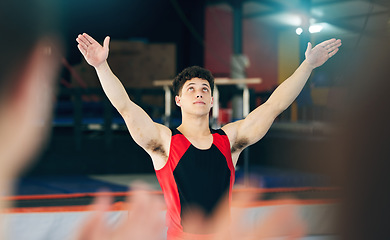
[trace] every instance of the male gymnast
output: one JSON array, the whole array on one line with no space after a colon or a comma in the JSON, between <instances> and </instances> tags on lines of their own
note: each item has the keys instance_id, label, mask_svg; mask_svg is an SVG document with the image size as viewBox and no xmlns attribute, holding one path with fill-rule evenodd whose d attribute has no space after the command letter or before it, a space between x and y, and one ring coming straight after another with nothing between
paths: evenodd
<instances>
[{"instance_id":1,"label":"male gymnast","mask_svg":"<svg viewBox=\"0 0 390 240\"><path fill-rule=\"evenodd\" d=\"M107 62L110 38L106 37L102 46L88 34L84 33L77 36L78 48L88 63L95 68L104 92L123 118L134 141L150 155L159 182L164 194L167 210L168 239L205 239L213 234L206 229L201 232L192 232L186 225L185 217L194 209L200 210L207 216L212 216L216 208L229 211L235 174L235 168L240 154L244 149L260 140L266 133L271 126L275 118L291 104L302 90L313 69L320 66L337 53L341 44L341 40L331 39L323 42L314 47L309 42L305 54L306 58L292 75L276 88L268 100L250 113L245 119L224 125L221 129L215 130L209 128L209 113L213 103L212 91L214 86L214 79L209 70L195 66L184 69L173 81L173 89L175 93L175 104L181 108L182 122L175 130L154 122L143 109L131 101L119 79L112 72Z\"/></svg>"}]
</instances>

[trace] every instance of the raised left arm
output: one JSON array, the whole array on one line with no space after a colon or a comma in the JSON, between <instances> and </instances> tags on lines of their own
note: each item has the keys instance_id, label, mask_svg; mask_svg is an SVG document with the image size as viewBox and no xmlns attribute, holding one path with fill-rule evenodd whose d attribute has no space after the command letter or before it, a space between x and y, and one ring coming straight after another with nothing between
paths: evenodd
<instances>
[{"instance_id":1,"label":"raised left arm","mask_svg":"<svg viewBox=\"0 0 390 240\"><path fill-rule=\"evenodd\" d=\"M246 147L260 140L268 130L277 116L291 105L303 88L309 77L313 69L322 65L331 57L337 53L341 44L341 40L331 39L318 44L313 49L310 42L305 53L306 58L293 74L281 84L277 87L268 100L263 104L254 110L244 119L224 126L223 129L228 135L231 145L233 156L237 151L240 152Z\"/></svg>"}]
</instances>

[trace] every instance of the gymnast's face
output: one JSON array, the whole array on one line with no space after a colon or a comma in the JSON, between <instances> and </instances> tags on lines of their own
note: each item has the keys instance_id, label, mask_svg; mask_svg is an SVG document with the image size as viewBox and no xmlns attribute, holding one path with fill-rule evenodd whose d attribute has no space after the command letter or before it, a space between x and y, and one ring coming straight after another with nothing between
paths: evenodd
<instances>
[{"instance_id":1,"label":"gymnast's face","mask_svg":"<svg viewBox=\"0 0 390 240\"><path fill-rule=\"evenodd\" d=\"M213 98L211 95L211 90L209 82L206 80L198 78L193 78L187 81L186 81L181 90L178 96L175 97L176 104L182 108L182 112L188 111L189 113L198 114L208 114L213 104Z\"/></svg>"}]
</instances>

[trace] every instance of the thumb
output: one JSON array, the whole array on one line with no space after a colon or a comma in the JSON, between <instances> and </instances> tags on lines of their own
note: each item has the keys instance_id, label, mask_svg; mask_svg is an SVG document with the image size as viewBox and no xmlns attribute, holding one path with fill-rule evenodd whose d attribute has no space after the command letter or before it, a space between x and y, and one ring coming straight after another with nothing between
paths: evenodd
<instances>
[{"instance_id":1,"label":"thumb","mask_svg":"<svg viewBox=\"0 0 390 240\"><path fill-rule=\"evenodd\" d=\"M103 44L103 48L107 50L109 49L109 46L110 38L108 35L104 40Z\"/></svg>"},{"instance_id":2,"label":"thumb","mask_svg":"<svg viewBox=\"0 0 390 240\"><path fill-rule=\"evenodd\" d=\"M305 54L306 57L311 53L312 47L311 43L309 41L308 44Z\"/></svg>"}]
</instances>

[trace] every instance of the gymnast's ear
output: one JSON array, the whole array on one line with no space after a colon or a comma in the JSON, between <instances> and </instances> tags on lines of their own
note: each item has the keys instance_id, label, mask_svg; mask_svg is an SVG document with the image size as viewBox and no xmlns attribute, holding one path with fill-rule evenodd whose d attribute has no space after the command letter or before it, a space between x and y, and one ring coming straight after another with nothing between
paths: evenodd
<instances>
[{"instance_id":1,"label":"gymnast's ear","mask_svg":"<svg viewBox=\"0 0 390 240\"><path fill-rule=\"evenodd\" d=\"M181 100L179 96L176 95L175 98L175 102L178 107L182 107L181 106L180 100Z\"/></svg>"}]
</instances>

